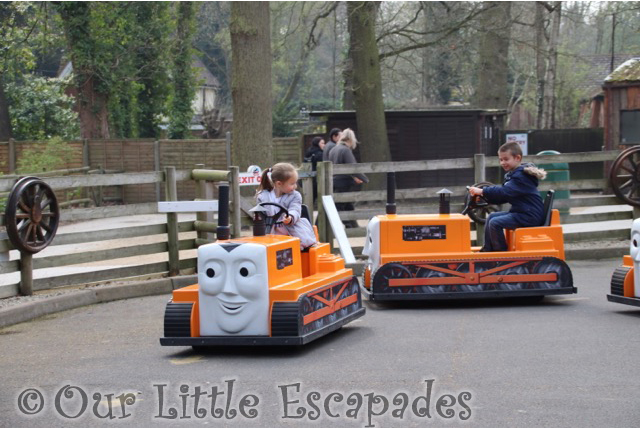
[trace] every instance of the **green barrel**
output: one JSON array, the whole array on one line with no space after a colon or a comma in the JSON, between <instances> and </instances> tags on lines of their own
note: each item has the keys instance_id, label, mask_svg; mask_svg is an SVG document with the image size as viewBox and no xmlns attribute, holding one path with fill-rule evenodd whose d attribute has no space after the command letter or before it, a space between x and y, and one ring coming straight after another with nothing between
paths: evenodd
<instances>
[{"instance_id":1,"label":"green barrel","mask_svg":"<svg viewBox=\"0 0 640 428\"><path fill-rule=\"evenodd\" d=\"M570 181L570 176L569 165L565 162L559 162L557 163L552 163L536 165L540 168L544 169L547 173L546 181ZM570 199L570 190L555 190L555 200L564 199ZM539 155L557 155L561 153L554 150L544 150L536 154ZM563 215L569 212L569 208L559 210ZM540 194L544 201L546 195L546 191L541 191Z\"/></svg>"}]
</instances>

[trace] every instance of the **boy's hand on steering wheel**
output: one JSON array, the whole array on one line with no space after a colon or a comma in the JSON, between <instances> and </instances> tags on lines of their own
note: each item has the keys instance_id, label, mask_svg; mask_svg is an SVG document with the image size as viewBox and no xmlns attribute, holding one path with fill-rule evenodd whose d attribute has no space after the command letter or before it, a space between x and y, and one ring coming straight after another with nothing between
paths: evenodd
<instances>
[{"instance_id":1,"label":"boy's hand on steering wheel","mask_svg":"<svg viewBox=\"0 0 640 428\"><path fill-rule=\"evenodd\" d=\"M483 190L482 188L474 187L469 187L469 193L473 196L482 196L483 192Z\"/></svg>"}]
</instances>

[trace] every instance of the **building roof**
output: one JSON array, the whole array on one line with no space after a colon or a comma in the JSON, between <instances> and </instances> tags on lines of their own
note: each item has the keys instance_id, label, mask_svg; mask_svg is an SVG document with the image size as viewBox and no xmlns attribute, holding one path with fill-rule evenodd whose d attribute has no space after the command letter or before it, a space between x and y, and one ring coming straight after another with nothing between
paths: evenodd
<instances>
[{"instance_id":1,"label":"building roof","mask_svg":"<svg viewBox=\"0 0 640 428\"><path fill-rule=\"evenodd\" d=\"M218 79L212 74L204 63L195 55L193 55L192 60L192 66L197 69L197 73L196 82L206 87L210 87L219 88L220 85ZM73 69L71 61L67 61L58 75L59 78L63 79L67 77L72 73Z\"/></svg>"},{"instance_id":2,"label":"building roof","mask_svg":"<svg viewBox=\"0 0 640 428\"><path fill-rule=\"evenodd\" d=\"M640 82L640 57L636 57L628 60L623 63L619 66L610 74L604 79L605 84L609 83L613 83Z\"/></svg>"},{"instance_id":3,"label":"building roof","mask_svg":"<svg viewBox=\"0 0 640 428\"><path fill-rule=\"evenodd\" d=\"M406 117L438 116L443 115L454 116L474 114L483 114L506 115L506 110L498 109L480 109L441 107L431 108L415 110L385 110L385 115L397 117L397 116ZM309 112L309 116L313 117L320 116L351 116L355 115L355 110L348 110L346 111L313 111Z\"/></svg>"},{"instance_id":4,"label":"building roof","mask_svg":"<svg viewBox=\"0 0 640 428\"><path fill-rule=\"evenodd\" d=\"M611 65L611 54L598 54L596 55L583 55L577 58L576 63L581 72L573 73L574 85L577 89L582 91L584 95L590 98L594 97L602 93L602 86L607 76L612 72ZM615 54L613 60L613 67L614 69L621 64L637 55L623 54Z\"/></svg>"},{"instance_id":5,"label":"building roof","mask_svg":"<svg viewBox=\"0 0 640 428\"><path fill-rule=\"evenodd\" d=\"M192 66L197 69L197 76L196 80L198 83L202 83L203 86L219 88L220 85L218 79L211 73L207 67L198 57L194 55L192 61L193 61Z\"/></svg>"}]
</instances>

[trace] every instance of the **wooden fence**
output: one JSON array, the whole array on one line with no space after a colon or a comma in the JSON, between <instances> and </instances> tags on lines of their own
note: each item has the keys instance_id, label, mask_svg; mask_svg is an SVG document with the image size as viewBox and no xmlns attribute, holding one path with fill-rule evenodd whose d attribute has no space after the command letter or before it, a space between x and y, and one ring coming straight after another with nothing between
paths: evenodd
<instances>
[{"instance_id":1,"label":"wooden fence","mask_svg":"<svg viewBox=\"0 0 640 428\"><path fill-rule=\"evenodd\" d=\"M216 223L204 221L178 221L175 212L166 215L166 220L159 224L141 225L58 234L49 246L34 257L21 254L19 259L11 260L10 251L14 249L5 232L0 232L0 298L14 296L24 289L36 291L66 286L152 275L175 274L182 270L193 270L196 266L195 254L179 253L186 250L194 250L198 244L211 241ZM212 180L206 173L198 177L196 171L168 169L164 172L131 173L50 177L42 178L54 191L69 188L82 188L150 184L162 184L171 200L176 200L177 183L190 184L199 195L211 197ZM158 213L157 202L149 203L62 210L60 220L64 222ZM232 202L232 236L240 236L240 208L238 168L233 166L230 172L221 171L229 176ZM145 256L159 256L148 262L130 261L113 268L82 268L82 264L90 263L94 265L107 261L130 258L140 259ZM32 270L75 267L76 273L59 275L55 273L33 280ZM0 192L9 192L16 178L0 178ZM75 245L75 248L58 255L55 246ZM20 281L1 279L18 274L21 276ZM195 231L210 240L196 238ZM4 214L0 218L0 226L4 225ZM99 249L90 249L95 243Z\"/></svg>"},{"instance_id":2,"label":"wooden fence","mask_svg":"<svg viewBox=\"0 0 640 428\"><path fill-rule=\"evenodd\" d=\"M337 174L362 173L372 175L390 172L452 170L472 170L476 182L484 181L489 168L499 169L498 157L489 157L479 154L472 158L399 162L369 163L333 165L329 162L318 164L317 178L319 199L323 194L332 194L332 177ZM623 205L616 197L606 192L609 180L605 179L585 179L565 181L541 181L539 188L542 192L549 189L574 191L570 199L555 199L554 208L569 210L570 208ZM339 214L343 220L367 220L376 215L385 213L386 189L375 189L365 186L362 191L333 194L335 202L353 202L357 205L355 211L344 211ZM427 213L435 213L439 210L436 192L442 188L428 188L396 189L397 208L398 214ZM620 151L599 151L556 155L525 156L523 161L539 164L564 162L574 164L614 161ZM572 214L562 216L562 224L588 223L615 220L631 220L635 216L631 210L590 214ZM629 239L629 228L612 230L571 233L565 233L565 242L595 241L605 239ZM451 212L461 212L463 207L463 199L467 189L463 186L455 186L448 188L453 192ZM327 241L331 240L330 229L324 220L322 213L322 206L318 206L320 216L318 226L321 240ZM361 227L346 229L348 237L365 237L366 227ZM361 254L362 247L357 246L353 248L354 254ZM574 193L583 192L582 197Z\"/></svg>"},{"instance_id":3,"label":"wooden fence","mask_svg":"<svg viewBox=\"0 0 640 428\"><path fill-rule=\"evenodd\" d=\"M168 140L138 139L78 140L65 142L71 148L72 154L67 160L65 168L76 168L85 167L107 173L111 172L134 173L152 171L161 172L168 166L173 166L180 171L192 168L196 164L204 164L207 168L217 170L228 169L230 165L230 156L233 146L230 137L226 139L210 139ZM105 188L96 203L100 205L114 201L125 203L153 202L164 199L164 187L157 183L130 184ZM10 174L14 172L20 159L28 148L44 146L43 142L35 141L12 141L0 143L0 173ZM293 163L299 165L302 161L302 141L298 138L273 138L274 157L277 161ZM177 190L179 197L186 200L195 198L195 187L188 183L179 182ZM257 164L264 168L270 166ZM94 195L83 195L87 197Z\"/></svg>"},{"instance_id":4,"label":"wooden fence","mask_svg":"<svg viewBox=\"0 0 640 428\"><path fill-rule=\"evenodd\" d=\"M58 268L134 257L162 255L163 261L141 262L104 269L37 278L33 282L33 290L37 291L70 285L112 280L141 275L162 275L179 270L194 269L196 265L194 250L198 244L211 241L216 224L207 213L201 213L195 221L170 221L142 226L124 227L60 234L55 237L51 245L33 258L32 269ZM312 177L317 178L318 195L332 194L332 179L334 174L366 173L371 176L391 171L472 170L476 182L483 181L487 170L499 167L498 158L477 155L473 158L442 160L335 165L328 162L318 164L317 177L308 164L301 166L299 173L304 201L309 207L313 208ZM156 172L86 175L43 178L53 189L78 188L97 188L113 186L142 185L162 186L163 191L173 185L189 186L198 198L211 199L212 190L206 174L197 176L193 170L176 170L174 180L167 181L167 171ZM622 205L615 197L600 191L608 187L605 179L584 179L567 181L543 181L539 189L574 190L570 199L555 201L555 208L568 208ZM384 213L386 190L367 188L363 191L333 194L335 202L356 202L356 211L340 213L343 220L361 220L361 227L346 230L348 237L365 237L365 223L373 216ZM157 213L157 202L65 210L61 211L61 221L76 221ZM398 213L436 213L438 208L436 193L441 188L421 188L417 189L398 189L396 193ZM2 276L22 272L21 260L11 260L7 256L12 247L4 232L0 232L0 298L16 295L19 291L20 282L2 283ZM525 161L532 161L538 164L564 162L573 163L614 161L619 151L608 151L525 157ZM239 236L242 223L249 223L246 213L251 204L240 197L238 168L232 167L229 174L232 201L231 228L233 236ZM635 214L629 209L592 214L572 213L563 217L563 224L600 222L614 220L631 220ZM629 228L620 228L614 230L565 233L565 242L594 241L605 239L629 239ZM462 211L462 200L466 190L462 185L449 188L453 193L451 212ZM324 242L332 242L330 232L320 203L318 219L319 234ZM55 255L52 247L74 244L78 247L70 254ZM0 178L0 192L9 192L16 178ZM105 248L90 249L91 244L111 241L118 242ZM355 245L354 254L361 254L361 247ZM148 238L154 242L140 243L141 238ZM175 193L164 191L173 199ZM576 191L586 193L577 196Z\"/></svg>"}]
</instances>

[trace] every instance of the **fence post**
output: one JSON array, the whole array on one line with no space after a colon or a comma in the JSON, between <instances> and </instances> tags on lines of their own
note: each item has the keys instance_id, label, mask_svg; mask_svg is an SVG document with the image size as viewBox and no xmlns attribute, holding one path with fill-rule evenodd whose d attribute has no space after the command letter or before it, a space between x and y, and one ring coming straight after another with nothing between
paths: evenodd
<instances>
[{"instance_id":1,"label":"fence post","mask_svg":"<svg viewBox=\"0 0 640 428\"><path fill-rule=\"evenodd\" d=\"M302 184L301 188L302 192L303 202L309 209L309 214L313 223L314 202L313 195L313 178L309 177L301 179ZM312 172L312 164L308 163L303 163L299 170L304 173L308 174Z\"/></svg>"},{"instance_id":2,"label":"fence post","mask_svg":"<svg viewBox=\"0 0 640 428\"><path fill-rule=\"evenodd\" d=\"M239 238L241 235L241 201L239 181L239 167L235 166L229 167L230 173L230 185L231 201L232 219L231 217L232 228L231 233L233 238Z\"/></svg>"},{"instance_id":3,"label":"fence post","mask_svg":"<svg viewBox=\"0 0 640 428\"><path fill-rule=\"evenodd\" d=\"M20 284L19 286L20 294L26 296L31 296L33 293L33 263L32 265L33 254L21 251L20 254Z\"/></svg>"},{"instance_id":4,"label":"fence post","mask_svg":"<svg viewBox=\"0 0 640 428\"><path fill-rule=\"evenodd\" d=\"M327 161L325 167L325 195L333 195L333 164L331 161ZM324 241L329 243L332 250L334 249L333 240L333 235L332 228L327 225L326 230L326 241Z\"/></svg>"},{"instance_id":5,"label":"fence post","mask_svg":"<svg viewBox=\"0 0 640 428\"><path fill-rule=\"evenodd\" d=\"M88 167L90 166L90 160L89 143L87 139L83 139L83 166Z\"/></svg>"},{"instance_id":6,"label":"fence post","mask_svg":"<svg viewBox=\"0 0 640 428\"><path fill-rule=\"evenodd\" d=\"M474 154L474 182L477 183L485 181L486 179L485 170L486 172L486 162L485 155L480 153L481 154ZM476 244L481 246L484 245L484 235L485 225L476 223Z\"/></svg>"},{"instance_id":7,"label":"fence post","mask_svg":"<svg viewBox=\"0 0 640 428\"><path fill-rule=\"evenodd\" d=\"M330 163L329 161L317 162L317 168L316 172L317 184L318 210L317 222L319 238L321 242L327 242L327 228L328 230L327 220L323 204L322 203L322 196L326 194L326 181L325 177L326 173L326 165Z\"/></svg>"},{"instance_id":8,"label":"fence post","mask_svg":"<svg viewBox=\"0 0 640 428\"><path fill-rule=\"evenodd\" d=\"M207 180L195 180L196 184L195 195L195 200L203 200L212 199L214 195L208 195L207 188ZM196 212L196 220L202 222L213 222L213 214L206 212ZM197 239L208 240L213 240L213 236L209 233L205 231L197 231ZM195 164L195 169L205 169L205 164Z\"/></svg>"},{"instance_id":9,"label":"fence post","mask_svg":"<svg viewBox=\"0 0 640 428\"><path fill-rule=\"evenodd\" d=\"M226 158L226 162L227 168L229 168L231 164L231 132L227 132L226 135L225 142L226 140L225 148Z\"/></svg>"},{"instance_id":10,"label":"fence post","mask_svg":"<svg viewBox=\"0 0 640 428\"><path fill-rule=\"evenodd\" d=\"M8 165L9 169L9 174L11 175L15 174L16 164L16 143L14 139L10 138L8 144L9 142L9 154L8 152L9 158L9 163Z\"/></svg>"},{"instance_id":11,"label":"fence post","mask_svg":"<svg viewBox=\"0 0 640 428\"><path fill-rule=\"evenodd\" d=\"M178 228L177 213L167 213L167 228L168 242L169 264L169 276L175 276L179 274L179 241ZM175 167L171 166L165 168L165 201L177 201L177 195L176 172Z\"/></svg>"},{"instance_id":12,"label":"fence post","mask_svg":"<svg viewBox=\"0 0 640 428\"><path fill-rule=\"evenodd\" d=\"M160 152L159 141L155 140L153 144L154 158L154 170L158 172L161 171L160 168ZM161 196L160 183L156 181L155 185L156 201L160 201Z\"/></svg>"}]
</instances>

